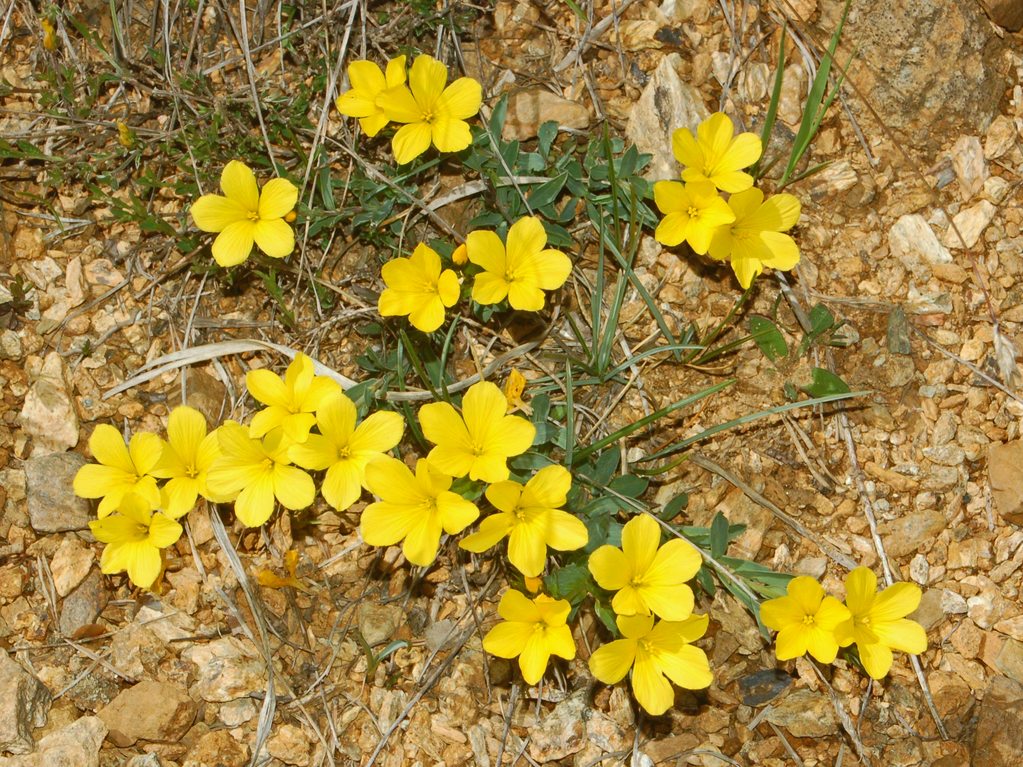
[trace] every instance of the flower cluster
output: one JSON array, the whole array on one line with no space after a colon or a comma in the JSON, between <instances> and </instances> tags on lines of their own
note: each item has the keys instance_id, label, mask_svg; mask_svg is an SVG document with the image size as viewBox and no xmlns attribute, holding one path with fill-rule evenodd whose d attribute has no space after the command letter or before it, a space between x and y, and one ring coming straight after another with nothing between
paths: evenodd
<instances>
[{"instance_id":1,"label":"flower cluster","mask_svg":"<svg viewBox=\"0 0 1023 767\"><path fill-rule=\"evenodd\" d=\"M917 585L904 582L896 583L878 593L876 576L869 568L859 567L850 572L845 581L846 591L845 605L826 593L814 578L799 576L788 583L787 596L766 601L761 606L761 619L765 626L777 631L776 654L779 660L788 660L808 654L824 664L834 662L840 648L855 644L863 667L872 678L880 679L887 675L893 663L892 649L916 655L925 652L927 645L926 633L919 624L906 618L919 606L921 591Z\"/></svg>"},{"instance_id":2,"label":"flower cluster","mask_svg":"<svg viewBox=\"0 0 1023 767\"><path fill-rule=\"evenodd\" d=\"M557 290L566 282L572 267L570 259L562 251L547 248L547 235L539 218L528 216L517 220L509 229L506 243L493 231L474 231L469 234L464 247L465 259L476 266L472 294L473 300L482 305L495 305L507 300L511 308L522 311L540 311L545 305L545 291ZM426 244L419 244L410 256L393 259L382 266L382 275L386 288L380 296L378 308L381 316L407 316L412 326L424 332L433 332L443 325L445 310L458 302L461 290L458 275L452 269L443 269L440 255Z\"/></svg>"},{"instance_id":3,"label":"flower cluster","mask_svg":"<svg viewBox=\"0 0 1023 767\"><path fill-rule=\"evenodd\" d=\"M673 154L684 167L680 181L658 181L654 187L655 204L664 215L656 230L655 238L664 245L675 246L685 242L698 254L729 262L741 286L747 289L765 267L790 270L799 262L799 251L793 239L785 233L797 223L800 213L800 202L791 194L777 194L765 199L763 192L753 186L754 177L744 171L759 160L762 150L761 139L752 133L734 134L733 122L720 111L699 124L695 138L688 128L677 129L673 135ZM727 201L719 192L729 194Z\"/></svg>"},{"instance_id":4,"label":"flower cluster","mask_svg":"<svg viewBox=\"0 0 1023 767\"><path fill-rule=\"evenodd\" d=\"M363 60L352 62L347 69L351 88L336 99L336 107L342 115L357 118L363 131L372 138L391 122L402 124L392 137L392 149L397 163L405 164L420 156L432 145L442 152L458 152L468 147L473 139L467 121L478 113L482 102L481 84L472 78L462 77L449 84L447 66L428 55L420 55L413 62L406 76L406 56L400 56L388 62L384 71L375 63Z\"/></svg>"}]
</instances>

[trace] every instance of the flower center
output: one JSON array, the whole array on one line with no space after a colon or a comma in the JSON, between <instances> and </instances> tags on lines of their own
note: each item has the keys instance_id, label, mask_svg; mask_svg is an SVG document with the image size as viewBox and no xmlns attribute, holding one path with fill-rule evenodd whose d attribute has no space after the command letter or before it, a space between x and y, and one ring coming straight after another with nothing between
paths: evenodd
<instances>
[{"instance_id":1,"label":"flower center","mask_svg":"<svg viewBox=\"0 0 1023 767\"><path fill-rule=\"evenodd\" d=\"M199 469L193 464L188 464L185 469L186 476L191 479L195 479L200 473Z\"/></svg>"},{"instance_id":2,"label":"flower center","mask_svg":"<svg viewBox=\"0 0 1023 767\"><path fill-rule=\"evenodd\" d=\"M687 209L686 214L691 218L698 217L700 212L698 208L694 206L690 205Z\"/></svg>"},{"instance_id":3,"label":"flower center","mask_svg":"<svg viewBox=\"0 0 1023 767\"><path fill-rule=\"evenodd\" d=\"M130 534L130 540L137 542L145 541L149 536L149 527L140 523L136 523Z\"/></svg>"},{"instance_id":4,"label":"flower center","mask_svg":"<svg viewBox=\"0 0 1023 767\"><path fill-rule=\"evenodd\" d=\"M809 626L814 625L815 621L815 615L804 615L802 623Z\"/></svg>"},{"instance_id":5,"label":"flower center","mask_svg":"<svg viewBox=\"0 0 1023 767\"><path fill-rule=\"evenodd\" d=\"M349 459L351 456L351 450L350 446L346 446L339 448L337 452L339 460Z\"/></svg>"},{"instance_id":6,"label":"flower center","mask_svg":"<svg viewBox=\"0 0 1023 767\"><path fill-rule=\"evenodd\" d=\"M250 221L255 222L260 221L260 217L258 211L249 211L247 216Z\"/></svg>"}]
</instances>

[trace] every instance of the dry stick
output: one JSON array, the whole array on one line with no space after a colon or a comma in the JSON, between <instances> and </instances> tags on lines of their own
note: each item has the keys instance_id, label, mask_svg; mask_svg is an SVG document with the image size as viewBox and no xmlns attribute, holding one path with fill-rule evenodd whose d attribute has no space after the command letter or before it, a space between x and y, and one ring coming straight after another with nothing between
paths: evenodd
<instances>
[{"instance_id":1,"label":"dry stick","mask_svg":"<svg viewBox=\"0 0 1023 767\"><path fill-rule=\"evenodd\" d=\"M517 683L513 682L511 688L507 712L504 718L504 727L496 758L496 763L499 767L502 763L504 753L512 724L512 718L519 691Z\"/></svg>"},{"instance_id":2,"label":"dry stick","mask_svg":"<svg viewBox=\"0 0 1023 767\"><path fill-rule=\"evenodd\" d=\"M690 455L690 462L697 466L720 476L741 490L752 500L767 509L781 521L800 535L814 543L820 550L837 563L850 571L856 567L855 560L841 551L831 543L818 536L807 528L800 522L789 515L743 480L728 470L704 456L695 453Z\"/></svg>"},{"instance_id":3,"label":"dry stick","mask_svg":"<svg viewBox=\"0 0 1023 767\"><path fill-rule=\"evenodd\" d=\"M851 719L831 685L815 662L810 662L811 665L819 679L827 689L830 699L842 726L851 740L861 761L865 767L872 767L872 763Z\"/></svg>"},{"instance_id":4,"label":"dry stick","mask_svg":"<svg viewBox=\"0 0 1023 767\"><path fill-rule=\"evenodd\" d=\"M562 71L581 58L586 49L610 27L617 24L618 20L635 0L625 0L618 9L604 18L585 32L576 47L562 58L553 68L553 72L557 73Z\"/></svg>"},{"instance_id":5,"label":"dry stick","mask_svg":"<svg viewBox=\"0 0 1023 767\"><path fill-rule=\"evenodd\" d=\"M782 731L772 722L768 722L768 724L782 743L785 750L796 764L800 767L804 767L804 763L792 746L785 737Z\"/></svg>"}]
</instances>

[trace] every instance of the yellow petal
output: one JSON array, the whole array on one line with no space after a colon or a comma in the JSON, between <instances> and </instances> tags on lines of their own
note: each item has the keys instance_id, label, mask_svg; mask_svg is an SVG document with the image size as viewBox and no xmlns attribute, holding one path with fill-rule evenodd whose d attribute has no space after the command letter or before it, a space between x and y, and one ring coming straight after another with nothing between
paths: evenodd
<instances>
[{"instance_id":1,"label":"yellow petal","mask_svg":"<svg viewBox=\"0 0 1023 767\"><path fill-rule=\"evenodd\" d=\"M444 307L450 307L455 305L458 301L460 295L461 287L457 274L453 271L449 269L442 271L438 279L437 290L437 294Z\"/></svg>"},{"instance_id":2,"label":"yellow petal","mask_svg":"<svg viewBox=\"0 0 1023 767\"><path fill-rule=\"evenodd\" d=\"M768 257L761 259L764 266L784 271L792 270L800 260L800 251L793 238L786 234L769 231L759 232L759 239L768 252Z\"/></svg>"},{"instance_id":3,"label":"yellow petal","mask_svg":"<svg viewBox=\"0 0 1023 767\"><path fill-rule=\"evenodd\" d=\"M642 577L654 562L661 537L660 526L652 516L645 514L639 514L627 522L622 529L622 551L629 562L632 572L638 576Z\"/></svg>"},{"instance_id":4,"label":"yellow petal","mask_svg":"<svg viewBox=\"0 0 1023 767\"><path fill-rule=\"evenodd\" d=\"M270 370L264 369L258 369L247 372L245 381L247 389L254 399L268 406L276 406L287 409L291 404L289 392L281 378Z\"/></svg>"},{"instance_id":5,"label":"yellow petal","mask_svg":"<svg viewBox=\"0 0 1023 767\"><path fill-rule=\"evenodd\" d=\"M170 479L162 488L163 500L163 509L170 518L177 519L185 515L195 506L199 490L198 480L185 476Z\"/></svg>"},{"instance_id":6,"label":"yellow petal","mask_svg":"<svg viewBox=\"0 0 1023 767\"><path fill-rule=\"evenodd\" d=\"M131 460L128 449L119 431L109 424L100 424L95 429L90 437L89 446L94 458L100 463L133 475L136 469Z\"/></svg>"},{"instance_id":7,"label":"yellow petal","mask_svg":"<svg viewBox=\"0 0 1023 767\"><path fill-rule=\"evenodd\" d=\"M683 166L696 169L702 176L702 170L706 164L703 152L689 128L679 128L672 133L672 149L675 159Z\"/></svg>"},{"instance_id":8,"label":"yellow petal","mask_svg":"<svg viewBox=\"0 0 1023 767\"><path fill-rule=\"evenodd\" d=\"M797 223L801 212L801 205L799 199L789 194L777 194L770 197L747 216L743 222L743 226L757 230L765 230L779 232L789 229ZM734 203L734 197L729 202Z\"/></svg>"},{"instance_id":9,"label":"yellow petal","mask_svg":"<svg viewBox=\"0 0 1023 767\"><path fill-rule=\"evenodd\" d=\"M388 125L389 121L384 113L378 112L367 117L360 118L359 123L364 133L369 137L374 137L384 128Z\"/></svg>"},{"instance_id":10,"label":"yellow petal","mask_svg":"<svg viewBox=\"0 0 1023 767\"><path fill-rule=\"evenodd\" d=\"M709 167L715 165L726 152L733 139L734 133L734 126L732 121L724 112L716 112L700 123L697 129L697 137L700 145L703 150Z\"/></svg>"},{"instance_id":11,"label":"yellow petal","mask_svg":"<svg viewBox=\"0 0 1023 767\"><path fill-rule=\"evenodd\" d=\"M521 505L557 508L565 504L572 482L572 475L564 466L553 464L542 468L534 474L526 484L523 491Z\"/></svg>"},{"instance_id":12,"label":"yellow petal","mask_svg":"<svg viewBox=\"0 0 1023 767\"><path fill-rule=\"evenodd\" d=\"M816 580L808 576L798 576L790 581L787 587L787 594L795 603L803 615L815 615L825 597L825 591Z\"/></svg>"},{"instance_id":13,"label":"yellow petal","mask_svg":"<svg viewBox=\"0 0 1023 767\"><path fill-rule=\"evenodd\" d=\"M398 413L383 411L378 411L368 416L352 433L349 443L353 453L372 452L386 452L397 446L403 435L405 423L404 419Z\"/></svg>"},{"instance_id":14,"label":"yellow petal","mask_svg":"<svg viewBox=\"0 0 1023 767\"><path fill-rule=\"evenodd\" d=\"M920 624L908 619L881 622L872 624L874 631L881 642L894 649L913 654L923 653L927 648L927 640L926 633Z\"/></svg>"},{"instance_id":15,"label":"yellow petal","mask_svg":"<svg viewBox=\"0 0 1023 767\"><path fill-rule=\"evenodd\" d=\"M360 118L360 125L364 119L380 119L386 125L387 119L378 108L375 95L371 92L353 88L341 94L335 101L335 105L340 114L349 117Z\"/></svg>"},{"instance_id":16,"label":"yellow petal","mask_svg":"<svg viewBox=\"0 0 1023 767\"><path fill-rule=\"evenodd\" d=\"M550 650L543 632L534 631L527 640L519 657L519 664L523 679L528 685L535 685L542 679L550 659Z\"/></svg>"},{"instance_id":17,"label":"yellow petal","mask_svg":"<svg viewBox=\"0 0 1023 767\"><path fill-rule=\"evenodd\" d=\"M384 74L376 63L365 60L358 60L350 63L347 69L348 77L352 88L364 92L369 96L374 96L386 89L387 85Z\"/></svg>"},{"instance_id":18,"label":"yellow petal","mask_svg":"<svg viewBox=\"0 0 1023 767\"><path fill-rule=\"evenodd\" d=\"M834 631L837 626L850 618L851 614L847 607L833 597L826 595L817 611L814 619L816 624L826 631Z\"/></svg>"},{"instance_id":19,"label":"yellow petal","mask_svg":"<svg viewBox=\"0 0 1023 767\"><path fill-rule=\"evenodd\" d=\"M546 558L546 545L543 528L538 524L521 523L512 527L509 533L508 550L508 559L522 574L531 577L539 576L543 570Z\"/></svg>"},{"instance_id":20,"label":"yellow petal","mask_svg":"<svg viewBox=\"0 0 1023 767\"><path fill-rule=\"evenodd\" d=\"M781 629L775 639L775 647L776 657L782 661L800 657L806 654L810 632L809 627L801 623L797 624L793 623L785 626ZM763 605L760 612L763 618Z\"/></svg>"},{"instance_id":21,"label":"yellow petal","mask_svg":"<svg viewBox=\"0 0 1023 767\"><path fill-rule=\"evenodd\" d=\"M282 218L294 209L298 198L298 188L290 181L283 178L276 178L269 181L263 188L259 198L258 211L260 219L265 220Z\"/></svg>"},{"instance_id":22,"label":"yellow petal","mask_svg":"<svg viewBox=\"0 0 1023 767\"><path fill-rule=\"evenodd\" d=\"M442 492L437 499L437 507L443 529L447 534L457 534L474 522L479 516L479 510L475 504L452 492Z\"/></svg>"},{"instance_id":23,"label":"yellow petal","mask_svg":"<svg viewBox=\"0 0 1023 767\"><path fill-rule=\"evenodd\" d=\"M386 90L376 98L376 106L382 110L389 120L401 123L415 123L424 124L424 112L407 86L403 85L397 85Z\"/></svg>"},{"instance_id":24,"label":"yellow petal","mask_svg":"<svg viewBox=\"0 0 1023 767\"><path fill-rule=\"evenodd\" d=\"M675 585L643 585L639 590L642 598L649 610L659 617L666 621L682 621L690 616L695 605L693 592L687 585L679 584Z\"/></svg>"},{"instance_id":25,"label":"yellow petal","mask_svg":"<svg viewBox=\"0 0 1023 767\"><path fill-rule=\"evenodd\" d=\"M240 264L246 260L251 253L254 241L256 225L248 219L231 223L215 239L211 250L215 261L222 267L228 267Z\"/></svg>"},{"instance_id":26,"label":"yellow petal","mask_svg":"<svg viewBox=\"0 0 1023 767\"><path fill-rule=\"evenodd\" d=\"M701 556L693 546L686 541L677 538L667 542L657 552L649 566L645 571L644 582L651 585L663 585L679 583L692 579L700 569L702 562Z\"/></svg>"},{"instance_id":27,"label":"yellow petal","mask_svg":"<svg viewBox=\"0 0 1023 767\"><path fill-rule=\"evenodd\" d=\"M877 582L875 574L868 567L857 567L848 574L845 579L846 595L846 604L853 616L860 617L867 614L874 602L876 596Z\"/></svg>"},{"instance_id":28,"label":"yellow petal","mask_svg":"<svg viewBox=\"0 0 1023 767\"><path fill-rule=\"evenodd\" d=\"M655 619L652 615L647 615L625 616L619 615L616 619L617 625L623 636L632 639L640 639L646 637L651 631L653 627Z\"/></svg>"},{"instance_id":29,"label":"yellow petal","mask_svg":"<svg viewBox=\"0 0 1023 767\"><path fill-rule=\"evenodd\" d=\"M509 659L519 656L525 647L527 642L534 632L534 624L517 622L502 622L493 627L483 639L483 647L485 651L497 657Z\"/></svg>"},{"instance_id":30,"label":"yellow petal","mask_svg":"<svg viewBox=\"0 0 1023 767\"><path fill-rule=\"evenodd\" d=\"M196 226L202 231L211 232L220 232L234 222L248 220L248 212L240 202L217 195L208 194L200 197L190 208L190 213Z\"/></svg>"},{"instance_id":31,"label":"yellow petal","mask_svg":"<svg viewBox=\"0 0 1023 767\"><path fill-rule=\"evenodd\" d=\"M98 541L105 543L120 543L139 540L146 534L144 528L140 533L140 525L134 520L118 514L113 514L102 519L90 520L89 525L90 529Z\"/></svg>"},{"instance_id":32,"label":"yellow petal","mask_svg":"<svg viewBox=\"0 0 1023 767\"><path fill-rule=\"evenodd\" d=\"M702 649L686 645L672 653L663 653L658 656L658 664L662 672L675 684L686 689L695 690L707 688L713 681L713 676L706 655Z\"/></svg>"},{"instance_id":33,"label":"yellow petal","mask_svg":"<svg viewBox=\"0 0 1023 767\"><path fill-rule=\"evenodd\" d=\"M321 488L322 494L327 503L337 510L345 510L358 500L362 493L362 474L356 464L348 459L342 459L330 466L324 478Z\"/></svg>"},{"instance_id":34,"label":"yellow petal","mask_svg":"<svg viewBox=\"0 0 1023 767\"><path fill-rule=\"evenodd\" d=\"M415 60L410 69L408 79L409 86L418 104L425 110L433 112L437 106L439 102L447 81L447 66L428 55L420 55Z\"/></svg>"},{"instance_id":35,"label":"yellow petal","mask_svg":"<svg viewBox=\"0 0 1023 767\"><path fill-rule=\"evenodd\" d=\"M833 631L816 626L808 626L805 635L806 647L809 654L822 663L832 663L837 655L838 644Z\"/></svg>"},{"instance_id":36,"label":"yellow petal","mask_svg":"<svg viewBox=\"0 0 1023 767\"><path fill-rule=\"evenodd\" d=\"M655 228L655 240L667 246L672 247L681 244L687 237L691 220L689 216L683 213L668 213Z\"/></svg>"},{"instance_id":37,"label":"yellow petal","mask_svg":"<svg viewBox=\"0 0 1023 767\"><path fill-rule=\"evenodd\" d=\"M295 246L295 239L294 232L290 225L281 218L263 219L255 223L252 232L253 240L263 253L272 258L282 258L292 253Z\"/></svg>"},{"instance_id":38,"label":"yellow petal","mask_svg":"<svg viewBox=\"0 0 1023 767\"><path fill-rule=\"evenodd\" d=\"M467 123L463 120L444 118L438 118L433 123L431 129L432 142L437 149L442 152L458 152L468 147L472 140L471 132Z\"/></svg>"},{"instance_id":39,"label":"yellow petal","mask_svg":"<svg viewBox=\"0 0 1023 767\"><path fill-rule=\"evenodd\" d=\"M637 656L632 673L632 688L637 701L649 714L660 715L667 711L674 703L674 691L653 659L641 651Z\"/></svg>"},{"instance_id":40,"label":"yellow petal","mask_svg":"<svg viewBox=\"0 0 1023 767\"><path fill-rule=\"evenodd\" d=\"M386 501L379 501L366 507L360 518L360 533L364 542L374 546L390 546L402 540L421 517L421 507L391 503Z\"/></svg>"},{"instance_id":41,"label":"yellow petal","mask_svg":"<svg viewBox=\"0 0 1023 767\"><path fill-rule=\"evenodd\" d=\"M655 204L661 212L666 214L677 213L684 213L692 204L691 199L682 183L671 181L659 181L654 184Z\"/></svg>"},{"instance_id":42,"label":"yellow petal","mask_svg":"<svg viewBox=\"0 0 1023 767\"><path fill-rule=\"evenodd\" d=\"M235 502L235 512L238 519L247 527L258 527L265 523L273 513L274 507L274 485L272 472L263 471L242 489Z\"/></svg>"},{"instance_id":43,"label":"yellow petal","mask_svg":"<svg viewBox=\"0 0 1023 767\"><path fill-rule=\"evenodd\" d=\"M550 509L547 516L546 543L550 548L560 551L571 551L584 547L588 541L588 532L584 523L573 515L559 509Z\"/></svg>"},{"instance_id":44,"label":"yellow petal","mask_svg":"<svg viewBox=\"0 0 1023 767\"><path fill-rule=\"evenodd\" d=\"M860 659L869 676L878 680L884 678L889 672L893 663L893 656L891 650L883 644L879 643L872 644L857 644Z\"/></svg>"},{"instance_id":45,"label":"yellow petal","mask_svg":"<svg viewBox=\"0 0 1023 767\"><path fill-rule=\"evenodd\" d=\"M412 326L424 333L431 333L437 330L444 323L444 307L439 297L435 296L427 297L419 301L418 305L409 313L409 321Z\"/></svg>"},{"instance_id":46,"label":"yellow petal","mask_svg":"<svg viewBox=\"0 0 1023 767\"><path fill-rule=\"evenodd\" d=\"M736 252L734 248L733 249L731 260L731 266L738 282L743 289L748 289L752 283L763 270L762 263L758 259L746 257Z\"/></svg>"},{"instance_id":47,"label":"yellow petal","mask_svg":"<svg viewBox=\"0 0 1023 767\"><path fill-rule=\"evenodd\" d=\"M590 555L588 561L588 568L597 584L602 588L609 591L616 591L625 587L632 578L631 564L621 550L615 547L605 544L593 551Z\"/></svg>"},{"instance_id":48,"label":"yellow petal","mask_svg":"<svg viewBox=\"0 0 1023 767\"><path fill-rule=\"evenodd\" d=\"M426 515L420 514L405 538L403 546L403 552L407 560L412 564L424 567L431 565L437 556L442 529L434 513Z\"/></svg>"},{"instance_id":49,"label":"yellow petal","mask_svg":"<svg viewBox=\"0 0 1023 767\"><path fill-rule=\"evenodd\" d=\"M101 498L111 493L115 492L122 495L134 486L137 476L133 473L127 473L120 469L99 464L86 464L79 469L73 480L73 490L76 495L83 498Z\"/></svg>"},{"instance_id":50,"label":"yellow petal","mask_svg":"<svg viewBox=\"0 0 1023 767\"><path fill-rule=\"evenodd\" d=\"M547 234L540 220L534 216L527 216L521 218L512 225L508 232L506 245L507 255L507 270L516 271L530 258L541 252L547 243Z\"/></svg>"},{"instance_id":51,"label":"yellow petal","mask_svg":"<svg viewBox=\"0 0 1023 767\"><path fill-rule=\"evenodd\" d=\"M124 543L121 557L124 564L124 569L133 583L140 588L146 589L150 588L160 574L162 567L162 560L159 550L148 543Z\"/></svg>"},{"instance_id":52,"label":"yellow petal","mask_svg":"<svg viewBox=\"0 0 1023 767\"><path fill-rule=\"evenodd\" d=\"M505 247L496 233L491 231L475 231L468 234L465 244L469 261L481 267L486 271L503 276L507 270Z\"/></svg>"},{"instance_id":53,"label":"yellow petal","mask_svg":"<svg viewBox=\"0 0 1023 767\"><path fill-rule=\"evenodd\" d=\"M624 639L610 642L599 647L591 654L589 661L589 668L594 677L606 684L614 684L624 678L633 664L636 654L636 641Z\"/></svg>"},{"instance_id":54,"label":"yellow petal","mask_svg":"<svg viewBox=\"0 0 1023 767\"><path fill-rule=\"evenodd\" d=\"M410 162L425 152L430 146L432 135L431 126L425 122L414 122L404 126L397 131L392 139L392 148L397 164L402 165Z\"/></svg>"},{"instance_id":55,"label":"yellow petal","mask_svg":"<svg viewBox=\"0 0 1023 767\"><path fill-rule=\"evenodd\" d=\"M612 600L612 608L617 615L626 617L639 616L650 616L650 610L647 605L639 588L634 587L630 584L626 584L617 592Z\"/></svg>"},{"instance_id":56,"label":"yellow petal","mask_svg":"<svg viewBox=\"0 0 1023 767\"><path fill-rule=\"evenodd\" d=\"M166 548L177 542L183 532L182 526L177 522L162 513L157 512L152 515L149 528L149 543L158 548Z\"/></svg>"},{"instance_id":57,"label":"yellow petal","mask_svg":"<svg viewBox=\"0 0 1023 767\"><path fill-rule=\"evenodd\" d=\"M370 492L387 501L402 505L417 505L423 503L427 498L407 467L402 461L386 456L382 456L367 465L365 473L365 483Z\"/></svg>"},{"instance_id":58,"label":"yellow petal","mask_svg":"<svg viewBox=\"0 0 1023 767\"><path fill-rule=\"evenodd\" d=\"M526 311L537 312L542 310L545 304L545 296L542 290L534 285L513 280L508 289L508 300L511 307L519 311Z\"/></svg>"},{"instance_id":59,"label":"yellow petal","mask_svg":"<svg viewBox=\"0 0 1023 767\"><path fill-rule=\"evenodd\" d=\"M400 86L406 82L406 55L401 55L387 61L385 75L386 87L389 88Z\"/></svg>"},{"instance_id":60,"label":"yellow petal","mask_svg":"<svg viewBox=\"0 0 1023 767\"><path fill-rule=\"evenodd\" d=\"M694 614L679 622L662 621L651 631L650 641L655 644L661 641L662 633L669 633L676 638L686 643L694 642L704 636L709 624L709 614Z\"/></svg>"},{"instance_id":61,"label":"yellow petal","mask_svg":"<svg viewBox=\"0 0 1023 767\"><path fill-rule=\"evenodd\" d=\"M221 175L221 188L226 197L239 203L248 211L255 212L258 208L259 193L257 183L253 171L246 165L240 161L232 160L224 168Z\"/></svg>"},{"instance_id":62,"label":"yellow petal","mask_svg":"<svg viewBox=\"0 0 1023 767\"><path fill-rule=\"evenodd\" d=\"M477 114L482 103L482 90L480 82L468 77L462 77L457 79L444 89L439 99L437 106L438 113L444 117L460 120L465 120Z\"/></svg>"},{"instance_id":63,"label":"yellow petal","mask_svg":"<svg viewBox=\"0 0 1023 767\"><path fill-rule=\"evenodd\" d=\"M482 305L491 305L499 303L508 296L509 284L502 275L490 272L482 272L475 275L472 292L472 299Z\"/></svg>"},{"instance_id":64,"label":"yellow petal","mask_svg":"<svg viewBox=\"0 0 1023 767\"><path fill-rule=\"evenodd\" d=\"M494 546L508 534L512 528L511 515L500 513L489 516L483 520L477 532L462 539L459 544L460 548L475 553L480 553Z\"/></svg>"},{"instance_id":65,"label":"yellow petal","mask_svg":"<svg viewBox=\"0 0 1023 767\"><path fill-rule=\"evenodd\" d=\"M205 416L196 409L183 405L175 408L170 414L167 427L168 439L175 452L187 462L195 462L198 456L200 446L207 435L207 426Z\"/></svg>"},{"instance_id":66,"label":"yellow petal","mask_svg":"<svg viewBox=\"0 0 1023 767\"><path fill-rule=\"evenodd\" d=\"M546 641L550 654L569 660L574 659L576 655L577 648L570 629L567 625L556 625L554 626L549 626L546 631Z\"/></svg>"},{"instance_id":67,"label":"yellow petal","mask_svg":"<svg viewBox=\"0 0 1023 767\"><path fill-rule=\"evenodd\" d=\"M893 584L880 593L874 602L870 611L871 622L888 622L903 618L916 610L921 600L921 590L916 584L905 582Z\"/></svg>"},{"instance_id":68,"label":"yellow petal","mask_svg":"<svg viewBox=\"0 0 1023 767\"><path fill-rule=\"evenodd\" d=\"M138 432L132 436L128 449L128 453L137 473L141 475L149 474L159 462L163 451L163 441L155 434L148 432Z\"/></svg>"},{"instance_id":69,"label":"yellow petal","mask_svg":"<svg viewBox=\"0 0 1023 767\"><path fill-rule=\"evenodd\" d=\"M311 505L315 498L315 486L310 476L305 472L295 467L277 464L274 469L274 491L277 499L286 509L297 510L305 508Z\"/></svg>"}]
</instances>

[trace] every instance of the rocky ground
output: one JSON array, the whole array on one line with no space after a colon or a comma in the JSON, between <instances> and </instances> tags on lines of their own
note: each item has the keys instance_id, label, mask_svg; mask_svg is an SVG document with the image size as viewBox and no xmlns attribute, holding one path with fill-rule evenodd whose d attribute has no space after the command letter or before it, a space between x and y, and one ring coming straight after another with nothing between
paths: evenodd
<instances>
[{"instance_id":1,"label":"rocky ground","mask_svg":"<svg viewBox=\"0 0 1023 767\"><path fill-rule=\"evenodd\" d=\"M215 421L245 415L244 372L283 361L263 352L224 355L109 393L168 351L249 337L305 349L353 379L363 375L353 358L367 342L351 330L352 319L372 314L377 262L349 242L305 242L300 264L316 261L335 297L326 308L307 289L294 297L295 328L288 328L258 281L228 286L189 268L194 254L174 232L186 232L190 163L220 163L190 144L180 163L163 156L203 108L261 147L259 128L232 124L231 109L257 87L272 105L304 82L316 94L292 140L336 152L343 122L322 103L335 60L315 74L294 69L276 43L239 55L236 7L214 6L165 27L161 12L129 8L113 20L107 3L72 2L49 40L39 12L24 1L0 10L0 185L0 536L0 767L339 765L595 764L1016 766L1023 751L1023 411L1017 355L1023 327L1023 56L1013 2L854 0L838 57L857 51L845 88L814 142L811 161L828 167L789 189L804 202L797 238L804 253L787 298L765 277L750 310L768 314L779 300L779 325L798 340L798 312L821 302L846 323L846 347L814 350L815 358L770 365L752 345L704 370L657 364L610 417L622 423L729 374L741 381L731 392L642 440L645 448L784 401L784 382L805 383L810 364L829 366L866 396L847 408L759 422L710 439L654 489L660 503L687 490L692 524L707 524L716 512L749 526L732 551L780 570L813 575L837 592L851 562L891 571L925 590L917 615L931 640L917 673L904 655L881 684L841 661L821 678L806 661L778 665L746 610L723 592L699 604L713 616L705 646L717 679L706 694L679 693L676 708L663 718L638 718L627 690L594 683L583 651L538 691L522 689L512 665L483 655L480 628L492 622L503 576L491 561L465 559L450 546L433 568L415 575L394 548L380 553L359 543L357 510L338 514L320 506L253 532L200 508L170 558L160 593L139 593L123 578L100 575L89 502L73 497L70 478L87 459L87 436L97 422L161 432L168 409L184 399ZM668 138L672 129L720 107L752 130L761 123L773 81L780 24L788 22L790 41L776 140L792 141L815 61L841 13L836 0L720 3L702 0L579 3L593 18L583 25L567 5L500 1L473 16L460 46L464 67L492 95L511 92L508 134L529 140L546 118L583 132L603 121L653 155L653 178L675 174ZM738 291L729 273L660 247L650 237L639 250L638 272L669 316L710 326L730 310ZM352 22L346 5L307 12L303 36L335 57L349 27L373 50L397 51L409 11ZM181 72L205 76L224 103L192 101L139 50L163 44ZM628 296L623 337L637 343L654 329L637 296ZM297 587L260 587L261 573L286 574L284 553L298 551ZM274 41L273 14L261 5L248 21ZM577 632L583 649L598 629L584 618ZM331 171L342 176L351 166L339 151ZM377 654L397 639L405 644L380 660ZM462 213L438 209L457 229ZM424 187L426 203L444 193Z\"/></svg>"}]
</instances>

